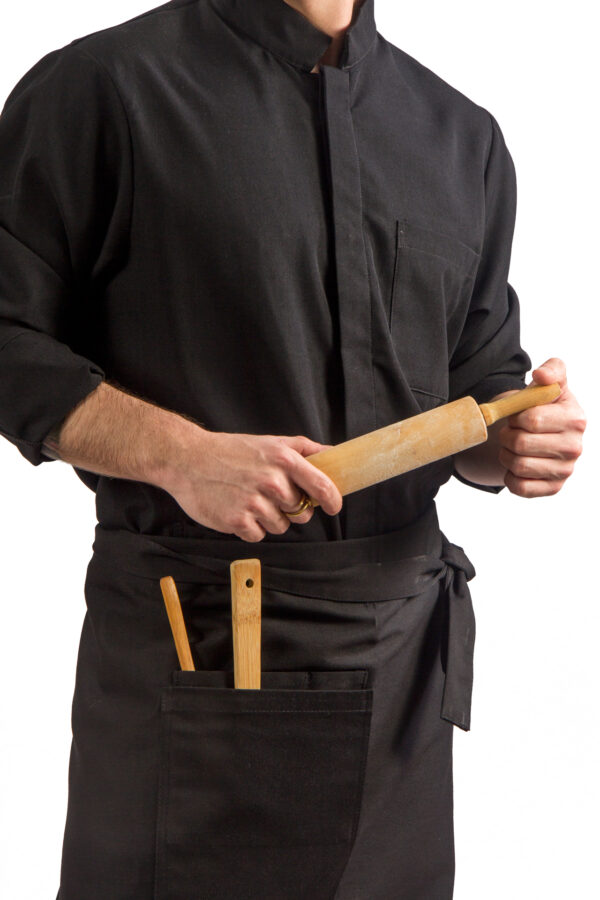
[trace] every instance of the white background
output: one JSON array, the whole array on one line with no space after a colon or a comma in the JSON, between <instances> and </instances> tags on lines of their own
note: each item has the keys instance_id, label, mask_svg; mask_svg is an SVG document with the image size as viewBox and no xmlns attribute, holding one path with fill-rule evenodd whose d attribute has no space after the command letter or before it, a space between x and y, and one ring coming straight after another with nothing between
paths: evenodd
<instances>
[{"instance_id":1,"label":"white background","mask_svg":"<svg viewBox=\"0 0 600 900\"><path fill-rule=\"evenodd\" d=\"M510 279L521 299L522 343L537 366L553 355L566 360L570 383L589 419L583 454L570 481L555 497L527 500L508 493L489 495L453 481L440 490L438 506L442 528L450 540L464 547L478 571L470 585L478 615L472 729L467 735L455 728L455 811L457 854L456 900L523 900L527 898L598 898L599 731L597 658L600 621L598 610L597 366L599 202L597 37L592 3L579 0L564 5L504 0L502 5L465 0L412 3L375 0L377 30L497 117L518 171L518 207ZM2 619L0 651L0 895L8 900L55 900L66 805L71 703L79 633L84 613L83 583L95 526L94 495L60 461L33 468L12 445L0 440ZM87 4L70 0L30 0L7 5L0 21L0 94L2 102L18 79L45 53L85 34L120 22L152 7L139 0L99 0Z\"/></svg>"}]
</instances>

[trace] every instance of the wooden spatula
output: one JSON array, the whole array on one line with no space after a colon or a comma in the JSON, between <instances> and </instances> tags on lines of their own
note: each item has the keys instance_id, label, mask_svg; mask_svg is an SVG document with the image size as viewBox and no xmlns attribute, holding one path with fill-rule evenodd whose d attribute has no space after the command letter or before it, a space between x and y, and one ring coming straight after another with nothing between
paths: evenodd
<instances>
[{"instance_id":1,"label":"wooden spatula","mask_svg":"<svg viewBox=\"0 0 600 900\"><path fill-rule=\"evenodd\" d=\"M259 559L236 559L230 563L231 582L234 677L235 688L250 689L260 689L261 683L261 572Z\"/></svg>"},{"instance_id":2,"label":"wooden spatula","mask_svg":"<svg viewBox=\"0 0 600 900\"><path fill-rule=\"evenodd\" d=\"M178 657L182 670L195 670L184 620L180 601L174 580L171 576L166 576L160 579L160 585L177 651Z\"/></svg>"}]
</instances>

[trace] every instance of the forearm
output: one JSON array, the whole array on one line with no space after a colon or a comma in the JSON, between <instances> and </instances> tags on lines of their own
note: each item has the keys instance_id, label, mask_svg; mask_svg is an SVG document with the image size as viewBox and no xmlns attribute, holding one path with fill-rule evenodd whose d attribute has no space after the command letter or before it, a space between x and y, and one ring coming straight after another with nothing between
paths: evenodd
<instances>
[{"instance_id":1,"label":"forearm","mask_svg":"<svg viewBox=\"0 0 600 900\"><path fill-rule=\"evenodd\" d=\"M143 481L164 488L171 472L192 441L197 441L204 429L190 419L139 398L104 381L70 412L68 416L51 431L44 441L44 451L47 455L86 470L107 476Z\"/></svg>"},{"instance_id":2,"label":"forearm","mask_svg":"<svg viewBox=\"0 0 600 900\"><path fill-rule=\"evenodd\" d=\"M488 437L486 441L454 455L454 468L462 476L468 480L477 484L488 485L503 485L506 469L499 461L498 457L500 448L498 433L505 423L503 419L488 427ZM496 400L517 392L511 389L497 395L491 399Z\"/></svg>"}]
</instances>

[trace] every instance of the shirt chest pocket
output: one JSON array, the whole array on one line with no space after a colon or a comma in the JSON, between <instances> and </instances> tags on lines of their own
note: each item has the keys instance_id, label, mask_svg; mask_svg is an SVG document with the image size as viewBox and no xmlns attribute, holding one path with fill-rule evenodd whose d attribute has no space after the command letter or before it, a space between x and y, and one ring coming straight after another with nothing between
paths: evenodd
<instances>
[{"instance_id":1,"label":"shirt chest pocket","mask_svg":"<svg viewBox=\"0 0 600 900\"><path fill-rule=\"evenodd\" d=\"M449 345L453 345L456 336L454 332L462 327L467 311L480 255L470 247L451 235L404 219L396 219L395 258L389 312L389 326L394 349L404 374L422 409L428 409L448 400L449 392Z\"/></svg>"}]
</instances>

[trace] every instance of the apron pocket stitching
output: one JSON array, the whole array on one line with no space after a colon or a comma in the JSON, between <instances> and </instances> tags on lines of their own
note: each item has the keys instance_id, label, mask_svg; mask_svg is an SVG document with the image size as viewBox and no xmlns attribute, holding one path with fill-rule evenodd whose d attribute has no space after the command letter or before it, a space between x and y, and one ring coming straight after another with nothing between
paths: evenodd
<instances>
[{"instance_id":1,"label":"apron pocket stitching","mask_svg":"<svg viewBox=\"0 0 600 900\"><path fill-rule=\"evenodd\" d=\"M361 687L330 689L279 688L247 691L225 688L171 685L161 691L162 728L160 784L158 795L154 900L189 900L190 892L209 900L234 900L250 885L256 898L279 895L291 899L331 900L350 855L360 818L370 732L373 690L364 688L370 673L367 669L347 670ZM314 684L311 670L303 673L304 683ZM306 866L306 848L311 847L311 866ZM324 683L327 670L313 673ZM335 683L338 670L330 670Z\"/></svg>"}]
</instances>

